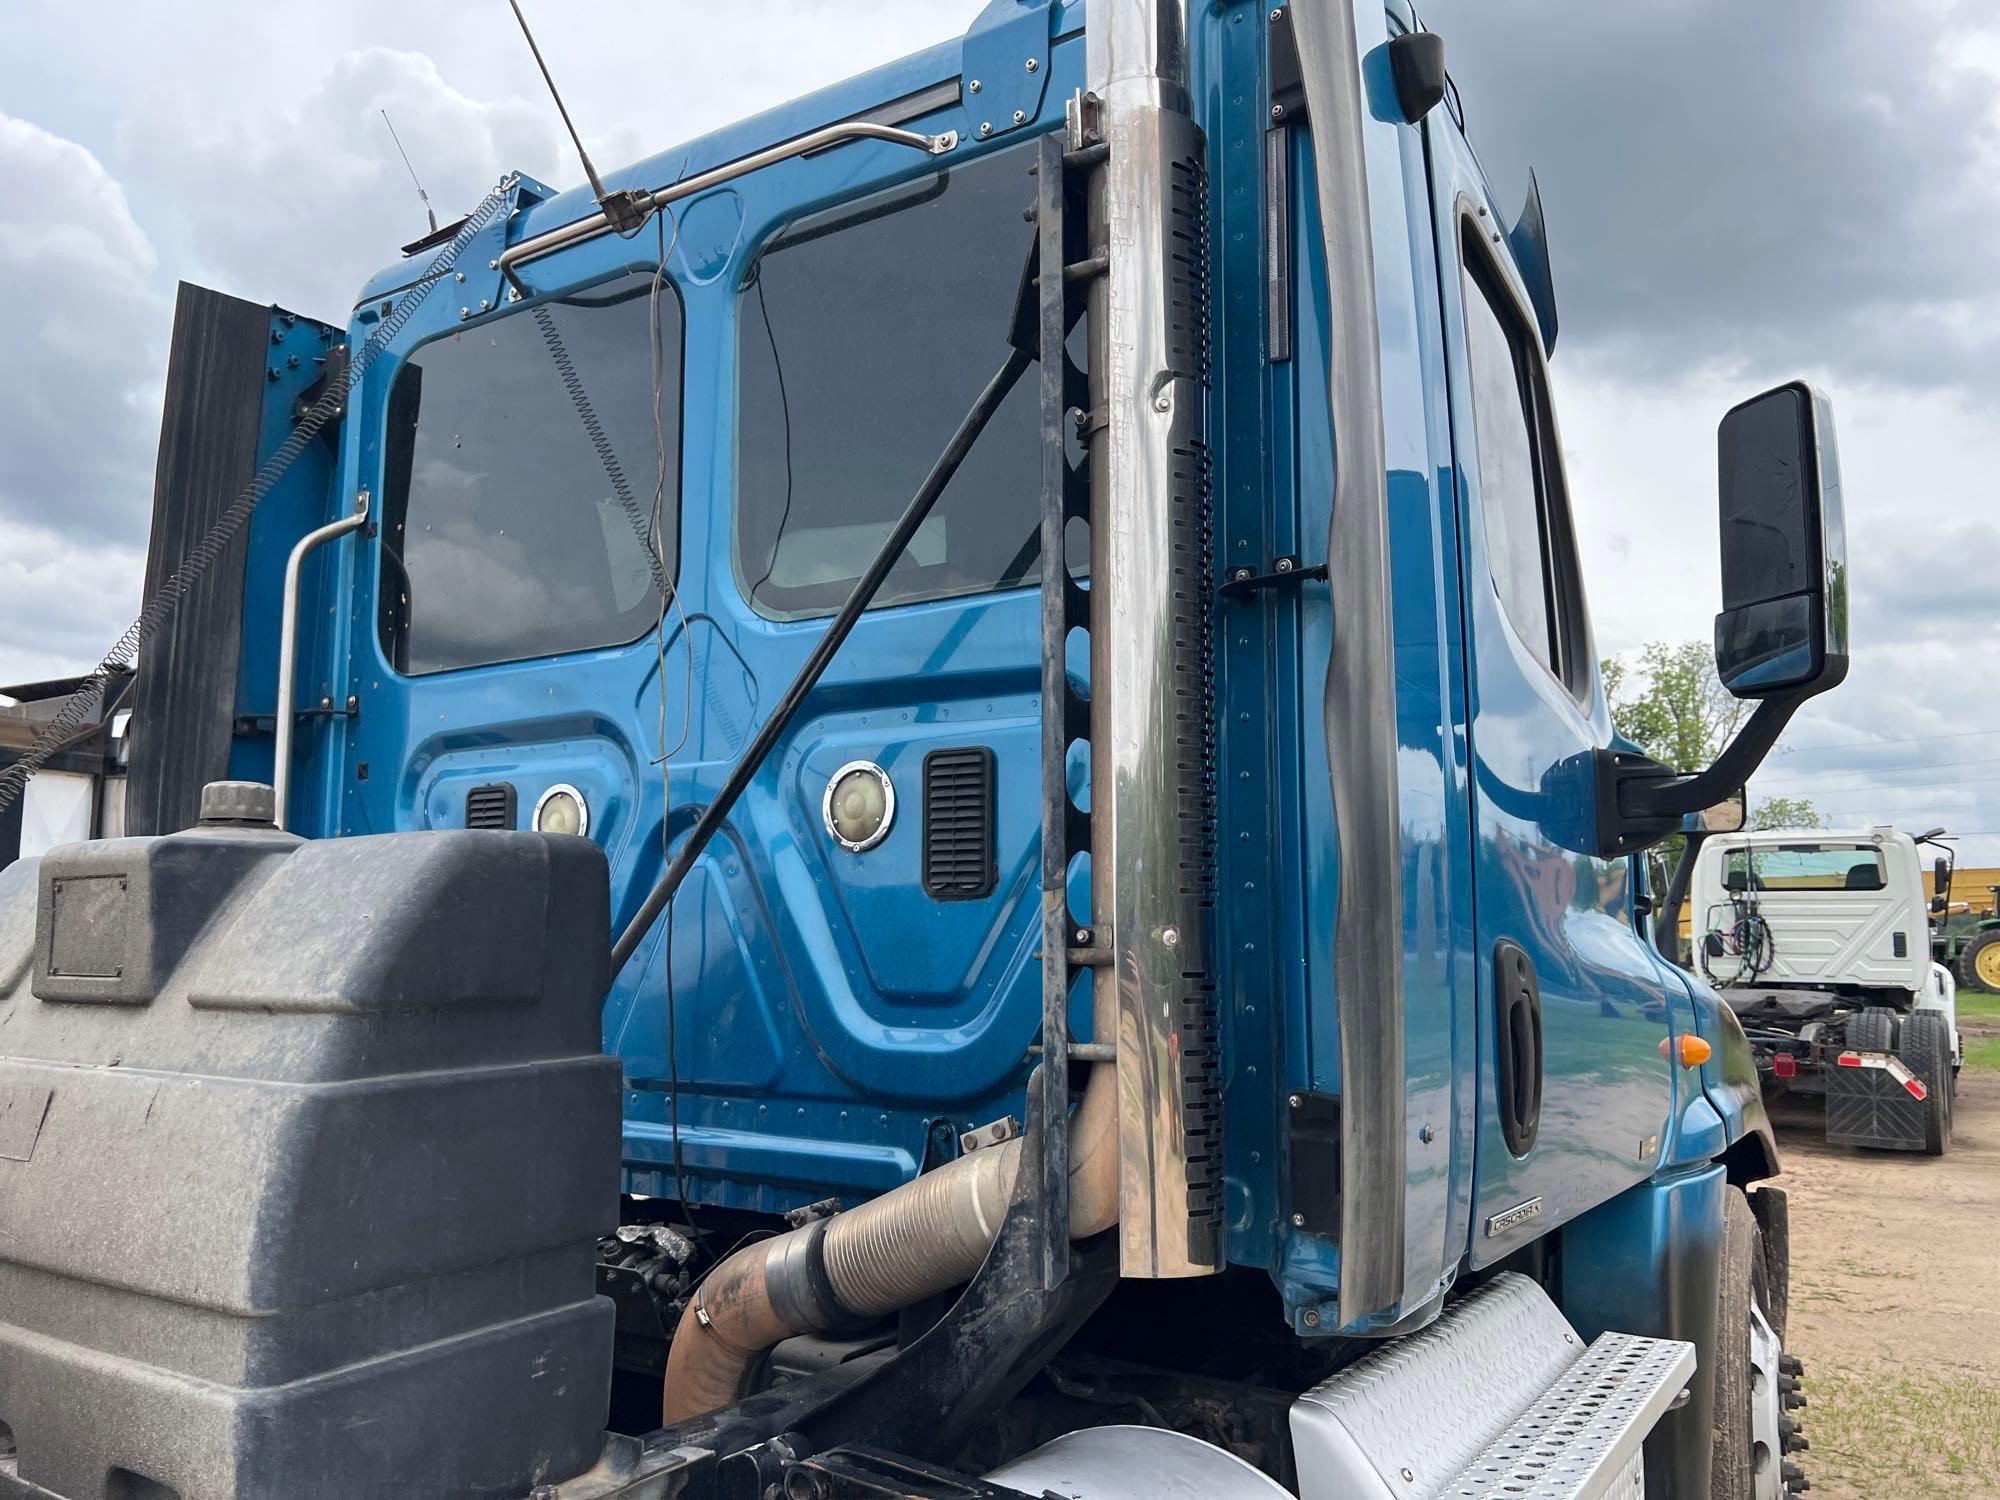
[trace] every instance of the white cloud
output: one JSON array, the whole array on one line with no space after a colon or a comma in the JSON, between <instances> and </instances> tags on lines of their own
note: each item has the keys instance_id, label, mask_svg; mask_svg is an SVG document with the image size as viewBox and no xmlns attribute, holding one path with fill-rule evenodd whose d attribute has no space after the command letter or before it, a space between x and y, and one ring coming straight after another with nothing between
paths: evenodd
<instances>
[{"instance_id":1,"label":"white cloud","mask_svg":"<svg viewBox=\"0 0 2000 1500\"><path fill-rule=\"evenodd\" d=\"M396 255L396 246L424 232L421 206L381 115L386 109L445 222L479 199L512 163L533 163L546 173L559 159L558 128L544 100L478 100L449 86L428 56L372 46L339 55L302 95L248 118L203 112L184 97L155 96L121 130L133 172L170 189L183 210L187 254L181 276L253 300L275 302L330 322L343 323L360 284Z\"/></svg>"},{"instance_id":2,"label":"white cloud","mask_svg":"<svg viewBox=\"0 0 2000 1500\"><path fill-rule=\"evenodd\" d=\"M0 114L0 180L9 183L9 211L0 221L0 283L11 290L0 302L0 386L0 681L31 680L75 671L113 640L138 607L167 314L167 304L148 284L157 262L152 242L134 219L124 191L91 152L21 119Z\"/></svg>"},{"instance_id":3,"label":"white cloud","mask_svg":"<svg viewBox=\"0 0 2000 1500\"><path fill-rule=\"evenodd\" d=\"M0 515L0 682L17 683L71 675L92 667L138 613L145 558L142 549L79 539Z\"/></svg>"},{"instance_id":4,"label":"white cloud","mask_svg":"<svg viewBox=\"0 0 2000 1500\"><path fill-rule=\"evenodd\" d=\"M25 121L0 113L0 180L8 184L9 210L0 220L0 284L10 289L0 305L0 519L32 521L70 537L131 543L145 536L146 490L162 375L166 305L148 284L157 261L152 242L132 216L124 190L91 152Z\"/></svg>"}]
</instances>

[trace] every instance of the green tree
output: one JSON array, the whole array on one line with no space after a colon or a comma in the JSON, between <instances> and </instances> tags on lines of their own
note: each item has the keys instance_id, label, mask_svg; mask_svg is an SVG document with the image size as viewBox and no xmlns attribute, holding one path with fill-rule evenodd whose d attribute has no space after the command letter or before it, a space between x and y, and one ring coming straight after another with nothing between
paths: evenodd
<instances>
[{"instance_id":1,"label":"green tree","mask_svg":"<svg viewBox=\"0 0 2000 1500\"><path fill-rule=\"evenodd\" d=\"M1750 812L1749 827L1759 831L1800 828L1823 828L1827 826L1827 820L1808 799L1778 796L1761 799Z\"/></svg>"},{"instance_id":2,"label":"green tree","mask_svg":"<svg viewBox=\"0 0 2000 1500\"><path fill-rule=\"evenodd\" d=\"M1601 670L1614 727L1654 759L1682 773L1699 772L1713 763L1747 715L1750 705L1730 694L1716 675L1711 647L1700 641L1648 643L1628 660L1609 658L1602 663ZM1760 800L1751 811L1748 825L1755 830L1826 827L1825 818L1805 798L1773 797ZM1660 847L1670 864L1677 858L1682 842L1676 835Z\"/></svg>"},{"instance_id":3,"label":"green tree","mask_svg":"<svg viewBox=\"0 0 2000 1500\"><path fill-rule=\"evenodd\" d=\"M1683 774L1699 771L1711 764L1747 714L1747 703L1730 695L1717 677L1711 648L1700 640L1677 643L1651 642L1639 650L1632 662L1610 657L1601 668L1614 728L1658 761Z\"/></svg>"}]
</instances>

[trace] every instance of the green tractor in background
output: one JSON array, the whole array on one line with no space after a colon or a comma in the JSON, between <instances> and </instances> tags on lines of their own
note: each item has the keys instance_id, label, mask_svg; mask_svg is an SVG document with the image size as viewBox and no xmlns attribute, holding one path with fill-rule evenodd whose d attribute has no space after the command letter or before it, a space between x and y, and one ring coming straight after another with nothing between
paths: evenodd
<instances>
[{"instance_id":1,"label":"green tractor in background","mask_svg":"<svg viewBox=\"0 0 2000 1500\"><path fill-rule=\"evenodd\" d=\"M1954 910L1951 899L1956 852L1944 839L1946 829L1939 827L1915 837L1917 845L1930 844L1938 853L1933 865L1930 909L1932 916L1930 935L1932 959L1950 969L1959 988L1977 992L2000 993L2000 884L1987 885L1988 900L1983 910L1975 912L1968 900Z\"/></svg>"},{"instance_id":2,"label":"green tractor in background","mask_svg":"<svg viewBox=\"0 0 2000 1500\"><path fill-rule=\"evenodd\" d=\"M1949 967L1961 989L2000 994L2000 885L1987 885L1989 899L1984 911L1972 912L1969 901L1963 910L1952 911L1950 900L1953 862L1948 856L1937 859L1933 880L1932 911L1936 916L1931 933L1933 960ZM1918 842L1932 841L1933 835L1927 835Z\"/></svg>"}]
</instances>

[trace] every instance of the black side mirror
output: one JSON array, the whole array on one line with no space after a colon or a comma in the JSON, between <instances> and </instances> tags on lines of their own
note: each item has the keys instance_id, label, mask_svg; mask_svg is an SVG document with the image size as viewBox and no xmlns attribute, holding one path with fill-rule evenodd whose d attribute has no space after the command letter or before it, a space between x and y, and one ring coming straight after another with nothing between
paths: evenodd
<instances>
[{"instance_id":1,"label":"black side mirror","mask_svg":"<svg viewBox=\"0 0 2000 1500\"><path fill-rule=\"evenodd\" d=\"M1847 587L1844 522L1830 406L1825 397L1800 381L1759 395L1727 412L1718 430L1723 608L1714 625L1718 678L1733 695L1746 699L1822 692L1840 684L1848 667Z\"/></svg>"},{"instance_id":2,"label":"black side mirror","mask_svg":"<svg viewBox=\"0 0 2000 1500\"><path fill-rule=\"evenodd\" d=\"M1597 852L1601 859L1631 854L1681 829L1693 836L1704 828L1700 819L1739 790L1764 759L1801 703L1841 683L1848 668L1848 585L1841 489L1830 407L1823 396L1800 381L1767 392L1728 411L1718 430L1723 608L1715 623L1716 668L1721 683L1736 697L1762 701L1708 768L1685 775L1640 753L1609 746L1592 752Z\"/></svg>"}]
</instances>

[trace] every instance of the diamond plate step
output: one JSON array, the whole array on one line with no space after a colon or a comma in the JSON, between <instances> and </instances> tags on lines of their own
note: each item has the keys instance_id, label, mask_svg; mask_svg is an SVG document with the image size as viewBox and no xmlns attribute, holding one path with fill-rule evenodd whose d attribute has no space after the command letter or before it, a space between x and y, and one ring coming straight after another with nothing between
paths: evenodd
<instances>
[{"instance_id":1,"label":"diamond plate step","mask_svg":"<svg viewBox=\"0 0 2000 1500\"><path fill-rule=\"evenodd\" d=\"M1302 1396L1291 1412L1301 1500L1638 1500L1643 1494L1642 1440L1682 1391L1695 1370L1695 1350L1687 1343L1609 1332L1586 1348L1536 1282L1506 1273L1455 1303L1429 1328L1386 1345Z\"/></svg>"},{"instance_id":2,"label":"diamond plate step","mask_svg":"<svg viewBox=\"0 0 2000 1500\"><path fill-rule=\"evenodd\" d=\"M1452 1500L1585 1500L1596 1496L1641 1497L1645 1491L1641 1450L1644 1438L1693 1376L1697 1359L1692 1344L1612 1332L1602 1335L1558 1381L1440 1493Z\"/></svg>"}]
</instances>

